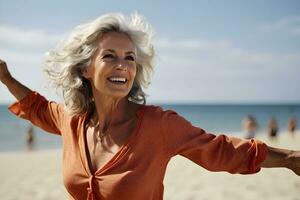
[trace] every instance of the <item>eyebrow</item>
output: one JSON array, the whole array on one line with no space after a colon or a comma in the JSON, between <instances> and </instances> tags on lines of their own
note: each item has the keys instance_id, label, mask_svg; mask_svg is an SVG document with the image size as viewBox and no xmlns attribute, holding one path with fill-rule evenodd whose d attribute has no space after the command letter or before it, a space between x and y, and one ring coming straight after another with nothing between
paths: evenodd
<instances>
[{"instance_id":1,"label":"eyebrow","mask_svg":"<svg viewBox=\"0 0 300 200\"><path fill-rule=\"evenodd\" d=\"M112 49L106 49L102 51L108 51L114 53L116 53L116 51ZM125 54L134 54L135 56L135 52L131 51L127 51L129 52L125 52Z\"/></svg>"}]
</instances>

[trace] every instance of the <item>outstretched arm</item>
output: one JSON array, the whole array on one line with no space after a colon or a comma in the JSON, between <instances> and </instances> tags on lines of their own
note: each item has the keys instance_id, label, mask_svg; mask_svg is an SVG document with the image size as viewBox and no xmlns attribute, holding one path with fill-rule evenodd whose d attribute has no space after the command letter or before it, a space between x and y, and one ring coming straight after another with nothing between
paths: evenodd
<instances>
[{"instance_id":1,"label":"outstretched arm","mask_svg":"<svg viewBox=\"0 0 300 200\"><path fill-rule=\"evenodd\" d=\"M267 146L268 150L268 153L266 158L260 165L260 167L271 168L280 167L284 167L290 169L295 173L300 176L300 151L295 151L277 148Z\"/></svg>"},{"instance_id":2,"label":"outstretched arm","mask_svg":"<svg viewBox=\"0 0 300 200\"><path fill-rule=\"evenodd\" d=\"M18 101L9 106L10 111L17 116L30 121L35 125L45 130L45 131L57 134L61 134L62 122L65 122L63 106L53 101L49 101L45 98L36 92L31 91L31 90L12 77L9 71L5 62L0 59L0 81L5 84L11 93L15 96Z\"/></svg>"},{"instance_id":3,"label":"outstretched arm","mask_svg":"<svg viewBox=\"0 0 300 200\"><path fill-rule=\"evenodd\" d=\"M31 92L31 90L22 84L13 77L10 73L5 62L4 61L0 59L0 80L8 89L11 93L17 100L21 100Z\"/></svg>"},{"instance_id":4,"label":"outstretched arm","mask_svg":"<svg viewBox=\"0 0 300 200\"><path fill-rule=\"evenodd\" d=\"M266 144L259 140L255 139L248 140L226 135L216 135L206 132L202 129L193 125L188 121L173 111L164 111L163 116L162 125L164 134L167 142L164 146L171 157L178 154L187 158L210 171L225 171L231 173L250 174L258 172L263 167L284 167L290 169L295 173L300 176L300 151L296 151L276 148L267 146Z\"/></svg>"}]
</instances>

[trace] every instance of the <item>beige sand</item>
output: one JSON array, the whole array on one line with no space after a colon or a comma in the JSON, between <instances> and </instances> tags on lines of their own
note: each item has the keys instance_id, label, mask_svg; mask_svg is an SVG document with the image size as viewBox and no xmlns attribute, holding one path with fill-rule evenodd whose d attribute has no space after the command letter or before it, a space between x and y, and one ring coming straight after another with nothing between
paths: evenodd
<instances>
[{"instance_id":1,"label":"beige sand","mask_svg":"<svg viewBox=\"0 0 300 200\"><path fill-rule=\"evenodd\" d=\"M234 175L222 172L215 173L209 172L187 160L178 156L171 160L167 172L165 180L165 200L219 200L223 199L234 200L272 199L273 200L300 200L300 178L287 169L263 169L260 173L253 175ZM62 181L61 151L57 150L51 151L24 152L14 153L0 153L1 178L0 185L0 199L7 200L28 200L50 200L68 199ZM300 150L300 132L298 132L296 137L292 139L285 134L276 142L270 142L265 139L262 139L271 145L286 148L291 148Z\"/></svg>"}]
</instances>

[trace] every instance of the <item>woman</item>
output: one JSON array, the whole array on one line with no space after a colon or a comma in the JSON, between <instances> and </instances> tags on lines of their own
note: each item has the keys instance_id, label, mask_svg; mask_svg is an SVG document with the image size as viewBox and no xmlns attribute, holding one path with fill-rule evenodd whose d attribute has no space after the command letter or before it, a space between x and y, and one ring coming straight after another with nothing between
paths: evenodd
<instances>
[{"instance_id":1,"label":"woman","mask_svg":"<svg viewBox=\"0 0 300 200\"><path fill-rule=\"evenodd\" d=\"M71 199L100 199L113 200L117 199L134 200L154 200L163 199L163 179L168 161L174 156L179 154L186 157L202 167L212 171L226 171L232 173L250 174L258 172L261 167L287 167L300 176L300 152L269 147L261 141L255 140L246 140L222 135L216 136L190 124L189 122L172 111L164 111L159 107L145 105L145 94L143 90L149 82L149 77L152 71L152 60L154 56L154 52L151 42L151 28L142 17L136 14L127 19L121 14L107 14L93 21L77 27L66 41L50 52L46 61L46 70L50 78L58 88L62 89L64 100L64 105L49 101L37 93L32 91L20 83L11 76L4 61L0 65L0 79L8 88L18 101L10 106L10 110L18 116L29 120L34 124L49 132L61 135L63 139L63 171L64 183Z\"/></svg>"}]
</instances>

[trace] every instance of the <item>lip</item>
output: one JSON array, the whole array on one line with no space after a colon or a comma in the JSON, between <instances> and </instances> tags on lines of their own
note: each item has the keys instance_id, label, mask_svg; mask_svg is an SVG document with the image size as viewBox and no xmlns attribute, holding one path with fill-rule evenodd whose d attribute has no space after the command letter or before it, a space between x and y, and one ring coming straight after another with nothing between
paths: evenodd
<instances>
[{"instance_id":1,"label":"lip","mask_svg":"<svg viewBox=\"0 0 300 200\"><path fill-rule=\"evenodd\" d=\"M107 77L108 78L106 79L115 77L118 78L123 78L127 79L129 78L125 75L111 75Z\"/></svg>"},{"instance_id":2,"label":"lip","mask_svg":"<svg viewBox=\"0 0 300 200\"><path fill-rule=\"evenodd\" d=\"M107 78L107 81L112 84L115 85L117 85L122 86L127 84L128 83L128 79L126 77L122 76L111 76ZM111 81L110 78L125 78L125 82L123 82Z\"/></svg>"}]
</instances>

